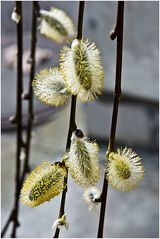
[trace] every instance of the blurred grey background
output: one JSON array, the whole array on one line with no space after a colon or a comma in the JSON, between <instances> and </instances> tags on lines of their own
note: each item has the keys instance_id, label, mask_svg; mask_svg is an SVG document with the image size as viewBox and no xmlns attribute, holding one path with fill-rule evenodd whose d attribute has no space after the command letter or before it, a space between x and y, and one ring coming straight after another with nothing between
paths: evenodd
<instances>
[{"instance_id":1,"label":"blurred grey background","mask_svg":"<svg viewBox=\"0 0 160 239\"><path fill-rule=\"evenodd\" d=\"M125 3L124 32L123 68L122 77L122 98L119 110L116 143L118 147L129 145L142 157L145 168L145 177L139 188L130 193L120 193L110 187L108 194L104 237L127 238L158 238L158 149L159 145L158 140L158 40L159 33L158 18L158 1L139 2L129 1ZM101 189L104 170L105 154L110 128L115 74L116 42L110 40L109 34L115 23L116 18L117 2L90 2L85 5L83 30L85 38L95 42L102 54L102 61L105 73L105 89L103 95L91 103L82 104L78 102L76 119L78 127L83 130L92 139L96 139L100 147L101 179L98 185ZM15 50L16 38L16 24L10 20L15 3L10 1L3 1L1 13L2 29L1 44L2 54L1 101L2 135L1 139L2 165L2 188L2 228L6 220L13 204L15 164L15 147L16 139L15 128L9 124L8 119L15 111L16 83L16 73L12 66L16 59L13 54ZM35 109L36 121L34 125L31 152L31 164L33 168L43 160L56 161L61 158L65 145L69 120L69 104L61 108L49 107L42 104L35 99ZM87 206L82 199L83 190L69 178L69 189L67 194L66 211L69 224L69 230L62 229L60 237L96 237L98 225L99 207L97 213L87 212ZM20 205L20 218L21 226L18 230L18 237L35 238L53 237L52 224L58 215L60 196L48 203L33 209ZM40 50L46 50L38 60L42 61L37 65L36 72L45 67L58 65L59 52L62 46L54 43L38 33L38 41L37 45ZM39 6L47 10L52 6L64 9L77 25L78 2L54 2L42 1ZM25 1L23 5L24 49L26 56L30 43L31 11L32 3ZM24 89L27 90L29 74L25 63ZM26 102L24 102L24 126L26 121ZM6 237L10 235L8 230Z\"/></svg>"}]
</instances>

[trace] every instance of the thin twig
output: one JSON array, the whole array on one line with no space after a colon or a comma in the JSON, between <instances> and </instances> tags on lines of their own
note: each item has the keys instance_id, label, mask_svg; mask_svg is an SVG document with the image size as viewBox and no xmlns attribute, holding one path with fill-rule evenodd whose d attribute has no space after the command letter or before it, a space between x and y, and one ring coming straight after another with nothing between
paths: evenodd
<instances>
[{"instance_id":1,"label":"thin twig","mask_svg":"<svg viewBox=\"0 0 160 239\"><path fill-rule=\"evenodd\" d=\"M66 146L66 150L69 150L71 144L71 140L72 132L77 128L76 125L75 121L76 107L76 96L72 96L71 105L70 116L70 120L68 134ZM82 39L82 33L83 21L84 9L85 1L80 1L79 4L78 24L77 39ZM59 218L62 217L65 211L65 202L67 190L67 186L66 187L62 194L61 203L60 207ZM59 237L60 229L58 228L57 227L55 233L54 238L58 238ZM68 178L68 171L67 169L67 174L64 180L64 185L67 185Z\"/></svg>"},{"instance_id":2,"label":"thin twig","mask_svg":"<svg viewBox=\"0 0 160 239\"><path fill-rule=\"evenodd\" d=\"M114 102L113 107L112 120L110 134L110 138L109 142L107 155L111 152L113 152L115 147L115 139L117 122L118 110L121 93L121 81L122 63L122 59L123 39L123 25L124 5L124 1L118 2L117 15L117 19L116 26L113 31L112 31L110 36L113 41L116 37L117 39L117 47L116 66L116 70L115 89ZM106 179L106 175L104 173L104 180L102 193L101 198L101 205L99 223L97 238L103 238L104 221L106 205L107 194L108 188L108 183Z\"/></svg>"},{"instance_id":3,"label":"thin twig","mask_svg":"<svg viewBox=\"0 0 160 239\"><path fill-rule=\"evenodd\" d=\"M20 180L20 165L21 167L20 159L22 140L22 103L21 99L22 89L22 81L23 77L22 68L23 46L23 37L22 32L23 34L22 23L22 2L20 1L16 1L16 11L19 16L20 14L21 19L20 20L18 24L17 22L17 44L18 48L17 57L17 97L16 108L17 128L17 138L16 147L17 145L16 154L16 166L15 189L15 198L13 214L12 213L13 226L11 234L11 237L14 238L16 237L16 232L17 228L19 225L18 219L19 205L19 200Z\"/></svg>"},{"instance_id":4,"label":"thin twig","mask_svg":"<svg viewBox=\"0 0 160 239\"><path fill-rule=\"evenodd\" d=\"M16 191L15 204L5 225L2 231L1 236L2 237L4 237L9 225L13 220L13 228L12 232L11 237L16 237L16 229L18 225L19 227L18 219L19 199L21 187L23 183L26 174L28 170L29 165L28 164L29 160L30 144L32 126L33 116L33 99L31 83L34 76L35 66L35 60L36 40L36 36L37 28L36 30L37 22L37 18L39 10L39 6L38 2L33 2L32 18L31 49L31 56L30 54L31 64L30 77L29 86L29 90L27 94L23 94L23 98L28 100L29 101L28 106L28 118L27 139L27 143L25 144L22 140L22 97L21 99L22 93L22 31L22 17L21 2L16 1L16 10L17 14L21 16L21 20L17 26L17 40L18 50L17 73L17 110L16 117L14 117L13 116L11 120L12 122L14 118L16 123L17 123L17 132L18 130L17 139L17 148L16 179ZM20 156L21 148L25 146L26 147L25 152L26 153L25 158L24 167L21 178L20 177Z\"/></svg>"},{"instance_id":5,"label":"thin twig","mask_svg":"<svg viewBox=\"0 0 160 239\"><path fill-rule=\"evenodd\" d=\"M10 214L2 230L1 234L1 238L3 238L9 226L12 221L13 217L13 209L10 213Z\"/></svg>"},{"instance_id":6,"label":"thin twig","mask_svg":"<svg viewBox=\"0 0 160 239\"><path fill-rule=\"evenodd\" d=\"M72 96L71 104L70 117L69 129L68 134L66 146L66 150L68 150L70 148L72 132L77 128L76 125L75 120L76 104L76 96ZM62 194L61 201L60 209L59 214L59 218L63 216L65 209L65 202L67 190L67 186L66 187ZM59 236L60 229L58 228L57 227L55 233L54 238L58 238ZM66 177L64 179L64 185L67 185L68 178L68 171L66 168L67 172Z\"/></svg>"},{"instance_id":7,"label":"thin twig","mask_svg":"<svg viewBox=\"0 0 160 239\"><path fill-rule=\"evenodd\" d=\"M22 186L26 173L30 171L29 165L29 161L30 149L32 128L34 115L33 108L33 96L32 85L32 81L34 77L35 71L35 59L36 51L37 33L37 18L39 10L39 4L37 8L37 6L38 2L34 2L33 0L32 5L32 21L31 40L31 49L30 53L29 62L31 63L30 74L29 86L28 93L26 94L24 94L24 99L28 100L28 115L27 134L27 138L25 146L25 154L24 167L21 179L21 184Z\"/></svg>"}]
</instances>

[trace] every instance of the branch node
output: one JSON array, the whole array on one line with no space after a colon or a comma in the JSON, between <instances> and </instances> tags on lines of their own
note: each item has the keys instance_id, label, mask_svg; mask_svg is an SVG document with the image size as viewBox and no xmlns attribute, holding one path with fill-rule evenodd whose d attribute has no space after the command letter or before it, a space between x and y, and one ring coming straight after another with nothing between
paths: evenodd
<instances>
[{"instance_id":1,"label":"branch node","mask_svg":"<svg viewBox=\"0 0 160 239\"><path fill-rule=\"evenodd\" d=\"M21 144L22 148L26 148L27 146L27 145L22 139Z\"/></svg>"},{"instance_id":2,"label":"branch node","mask_svg":"<svg viewBox=\"0 0 160 239\"><path fill-rule=\"evenodd\" d=\"M98 203L102 202L102 200L101 195L100 197L94 200L94 202L98 202Z\"/></svg>"},{"instance_id":3,"label":"branch node","mask_svg":"<svg viewBox=\"0 0 160 239\"><path fill-rule=\"evenodd\" d=\"M26 173L30 173L31 172L31 168L28 164L26 168Z\"/></svg>"},{"instance_id":4,"label":"branch node","mask_svg":"<svg viewBox=\"0 0 160 239\"><path fill-rule=\"evenodd\" d=\"M117 36L117 32L116 29L113 29L110 33L110 38L111 40L115 40Z\"/></svg>"},{"instance_id":5,"label":"branch node","mask_svg":"<svg viewBox=\"0 0 160 239\"><path fill-rule=\"evenodd\" d=\"M21 96L23 100L29 100L30 98L30 94L27 92L23 92Z\"/></svg>"},{"instance_id":6,"label":"branch node","mask_svg":"<svg viewBox=\"0 0 160 239\"><path fill-rule=\"evenodd\" d=\"M14 116L10 116L9 118L9 122L12 124L17 124L17 116L16 115Z\"/></svg>"},{"instance_id":7,"label":"branch node","mask_svg":"<svg viewBox=\"0 0 160 239\"><path fill-rule=\"evenodd\" d=\"M32 64L33 62L33 58L30 56L27 60L28 65L29 64Z\"/></svg>"}]
</instances>

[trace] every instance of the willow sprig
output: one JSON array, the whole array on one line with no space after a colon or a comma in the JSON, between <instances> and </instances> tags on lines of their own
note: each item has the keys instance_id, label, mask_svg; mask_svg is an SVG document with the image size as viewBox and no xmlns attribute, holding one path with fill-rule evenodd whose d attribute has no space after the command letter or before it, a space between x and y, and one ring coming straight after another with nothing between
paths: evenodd
<instances>
[{"instance_id":1,"label":"willow sprig","mask_svg":"<svg viewBox=\"0 0 160 239\"><path fill-rule=\"evenodd\" d=\"M70 114L70 118L68 134L66 146L66 151L70 149L72 133L77 127L75 122L76 104L76 96L72 95L71 105ZM80 1L79 4L78 25L77 38L78 39L82 39L82 34L83 20L84 10L85 2L84 1ZM67 187L66 187L62 194L61 201L60 209L59 214L59 218L61 218L65 213L65 204L67 189ZM60 230L61 229L57 227L55 231L54 238L58 238L59 236ZM68 180L68 171L67 169L67 174L65 178L64 179L64 184L67 184Z\"/></svg>"},{"instance_id":2,"label":"willow sprig","mask_svg":"<svg viewBox=\"0 0 160 239\"><path fill-rule=\"evenodd\" d=\"M19 223L19 203L20 181L20 174L21 162L20 158L22 146L22 103L21 96L23 88L23 76L22 72L23 52L23 27L22 23L23 19L22 8L22 2L20 1L21 2L16 1L16 6L13 11L11 17L11 18L15 23L16 21L16 25L17 31L16 29L17 37L17 77L16 108L16 112L15 116L11 116L9 120L11 124L16 124L16 159L15 180L15 191L14 204L13 209L12 209L8 219L6 222L4 227L1 233L1 237L5 237L4 236L11 222L13 222L13 225L11 233L11 237L16 237L17 228L20 224Z\"/></svg>"},{"instance_id":3,"label":"willow sprig","mask_svg":"<svg viewBox=\"0 0 160 239\"><path fill-rule=\"evenodd\" d=\"M113 41L116 37L117 39L117 47L116 66L115 87L114 101L113 105L112 120L111 124L110 137L107 156L112 152L114 152L115 148L115 138L116 132L117 120L119 104L121 93L121 83L122 63L122 59L123 39L123 24L124 6L124 2L122 1L118 3L117 14L117 18L116 25L114 29L111 33L111 38ZM101 206L99 220L99 224L97 238L102 238L103 236L104 222L105 215L106 203L108 187L108 182L106 178L106 174L105 172L104 177L103 188L101 198Z\"/></svg>"}]
</instances>

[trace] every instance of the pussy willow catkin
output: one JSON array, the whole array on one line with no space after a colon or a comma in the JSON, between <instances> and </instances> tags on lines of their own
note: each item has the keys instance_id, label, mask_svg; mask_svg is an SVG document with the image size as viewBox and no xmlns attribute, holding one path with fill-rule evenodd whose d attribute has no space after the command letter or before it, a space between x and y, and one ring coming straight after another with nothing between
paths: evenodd
<instances>
[{"instance_id":1,"label":"pussy willow catkin","mask_svg":"<svg viewBox=\"0 0 160 239\"><path fill-rule=\"evenodd\" d=\"M75 31L75 27L70 17L63 11L59 9L55 8L51 8L51 10L49 11L44 10L40 10L40 13L41 23L39 27L40 33L44 35L50 39L56 42L61 43L64 41L74 38L76 33Z\"/></svg>"},{"instance_id":2,"label":"pussy willow catkin","mask_svg":"<svg viewBox=\"0 0 160 239\"><path fill-rule=\"evenodd\" d=\"M65 162L69 172L74 181L83 187L88 187L96 184L98 180L100 175L99 160L98 154L99 150L98 144L96 142L92 142L88 139L84 137L81 137L77 136L77 131L73 132L71 142L71 146L69 151L65 156L66 159Z\"/></svg>"},{"instance_id":3,"label":"pussy willow catkin","mask_svg":"<svg viewBox=\"0 0 160 239\"><path fill-rule=\"evenodd\" d=\"M126 147L123 149L118 149L116 153L113 152L109 154L109 156L106 169L106 176L109 184L116 189L120 191L126 191L124 192L130 191L137 187L144 176L144 168L140 158L136 153L132 151L132 149Z\"/></svg>"},{"instance_id":4,"label":"pussy willow catkin","mask_svg":"<svg viewBox=\"0 0 160 239\"><path fill-rule=\"evenodd\" d=\"M64 185L64 178L66 175L66 169L63 164L59 162L57 163L52 164L49 162L43 162L41 165L36 167L30 174L26 179L23 185L21 192L21 199L22 203L23 203L30 207L35 207L47 201L49 201L57 195L61 193L64 189L66 185Z\"/></svg>"},{"instance_id":5,"label":"pussy willow catkin","mask_svg":"<svg viewBox=\"0 0 160 239\"><path fill-rule=\"evenodd\" d=\"M61 72L57 69L59 68L48 68L50 69L45 69L36 74L32 83L34 93L38 98L40 101L46 104L54 106L58 106L62 105L69 99L70 95L70 94L66 87L66 83L64 81Z\"/></svg>"},{"instance_id":6,"label":"pussy willow catkin","mask_svg":"<svg viewBox=\"0 0 160 239\"><path fill-rule=\"evenodd\" d=\"M83 102L94 100L96 96L101 94L104 86L104 75L103 68L101 62L100 51L96 47L95 43L91 43L87 40L79 40L75 39L72 43L70 48L66 46L62 49L60 56L60 68L64 77L64 79L69 89L73 95L77 95L78 99Z\"/></svg>"}]
</instances>

